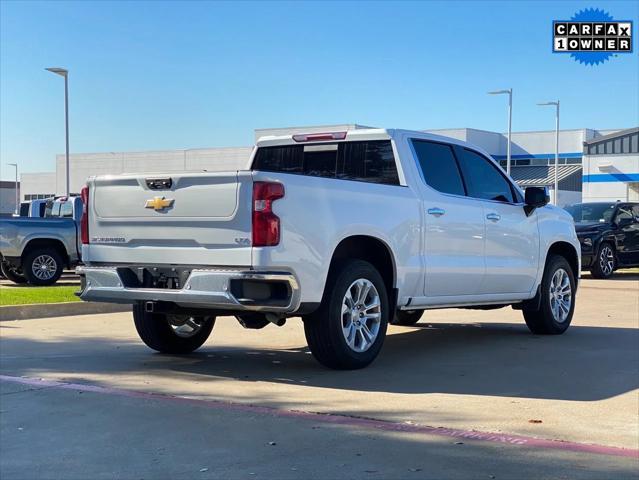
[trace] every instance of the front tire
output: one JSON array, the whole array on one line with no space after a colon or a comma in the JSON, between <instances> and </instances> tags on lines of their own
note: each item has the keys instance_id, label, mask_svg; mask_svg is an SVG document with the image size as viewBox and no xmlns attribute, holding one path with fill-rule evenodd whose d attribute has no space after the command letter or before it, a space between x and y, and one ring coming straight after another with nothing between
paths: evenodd
<instances>
[{"instance_id":1,"label":"front tire","mask_svg":"<svg viewBox=\"0 0 639 480\"><path fill-rule=\"evenodd\" d=\"M63 270L63 259L57 250L52 248L36 248L25 255L23 262L23 272L29 284L36 286L47 286L56 283L62 274Z\"/></svg>"},{"instance_id":2,"label":"front tire","mask_svg":"<svg viewBox=\"0 0 639 480\"><path fill-rule=\"evenodd\" d=\"M573 316L575 305L576 284L571 266L565 258L554 254L547 261L540 289L541 298L538 309L524 308L523 313L526 323L532 333L537 334L547 334L551 335L564 333L568 329Z\"/></svg>"},{"instance_id":3,"label":"front tire","mask_svg":"<svg viewBox=\"0 0 639 480\"><path fill-rule=\"evenodd\" d=\"M380 274L370 263L360 260L350 260L333 271L326 282L327 288L320 309L303 318L306 338L311 351L316 360L326 367L343 370L363 368L370 364L378 355L382 347L386 332L389 318L389 303L385 284Z\"/></svg>"},{"instance_id":4,"label":"front tire","mask_svg":"<svg viewBox=\"0 0 639 480\"><path fill-rule=\"evenodd\" d=\"M614 247L608 242L602 242L599 247L595 261L595 262L591 269L591 273L594 278L601 279L607 279L611 277L617 264Z\"/></svg>"},{"instance_id":5,"label":"front tire","mask_svg":"<svg viewBox=\"0 0 639 480\"><path fill-rule=\"evenodd\" d=\"M133 316L136 329L141 339L148 347L161 353L174 354L186 354L194 351L204 344L210 335L215 322L215 316L170 315L145 311L144 303L138 303L133 306Z\"/></svg>"},{"instance_id":6,"label":"front tire","mask_svg":"<svg viewBox=\"0 0 639 480\"><path fill-rule=\"evenodd\" d=\"M27 281L25 277L20 270L12 267L8 264L3 261L0 265L0 270L4 276L6 278L16 284L23 284Z\"/></svg>"}]
</instances>

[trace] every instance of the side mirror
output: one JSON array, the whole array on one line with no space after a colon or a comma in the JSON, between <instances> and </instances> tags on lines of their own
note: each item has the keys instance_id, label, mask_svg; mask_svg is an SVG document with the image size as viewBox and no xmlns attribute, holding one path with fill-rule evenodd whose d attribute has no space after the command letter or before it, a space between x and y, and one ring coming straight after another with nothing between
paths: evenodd
<instances>
[{"instance_id":1,"label":"side mirror","mask_svg":"<svg viewBox=\"0 0 639 480\"><path fill-rule=\"evenodd\" d=\"M550 199L548 191L545 187L528 187L525 191L525 204L524 209L527 216L529 216L536 209L544 206L549 203Z\"/></svg>"}]
</instances>

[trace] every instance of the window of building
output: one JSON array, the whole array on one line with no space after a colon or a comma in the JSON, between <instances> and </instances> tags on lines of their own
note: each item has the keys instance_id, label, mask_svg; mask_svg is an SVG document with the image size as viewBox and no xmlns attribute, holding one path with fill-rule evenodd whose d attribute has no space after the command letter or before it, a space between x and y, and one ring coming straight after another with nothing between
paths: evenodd
<instances>
[{"instance_id":1,"label":"window of building","mask_svg":"<svg viewBox=\"0 0 639 480\"><path fill-rule=\"evenodd\" d=\"M591 155L614 154L620 154L639 153L639 132L625 135L607 140L603 140L594 144L587 145L586 152Z\"/></svg>"},{"instance_id":2,"label":"window of building","mask_svg":"<svg viewBox=\"0 0 639 480\"><path fill-rule=\"evenodd\" d=\"M445 193L460 195L465 195L465 191L458 166L453 153L451 146L446 144L413 139L412 143L425 180L428 185L436 190Z\"/></svg>"},{"instance_id":3,"label":"window of building","mask_svg":"<svg viewBox=\"0 0 639 480\"><path fill-rule=\"evenodd\" d=\"M25 194L24 197L25 201L29 201L41 199L45 199L54 197L54 194Z\"/></svg>"}]
</instances>

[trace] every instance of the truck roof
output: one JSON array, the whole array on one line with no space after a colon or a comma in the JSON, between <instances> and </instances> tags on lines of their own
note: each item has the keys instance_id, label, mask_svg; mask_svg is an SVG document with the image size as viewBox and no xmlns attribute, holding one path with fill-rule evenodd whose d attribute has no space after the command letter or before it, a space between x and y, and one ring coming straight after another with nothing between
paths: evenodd
<instances>
[{"instance_id":1,"label":"truck roof","mask_svg":"<svg viewBox=\"0 0 639 480\"><path fill-rule=\"evenodd\" d=\"M346 141L381 140L396 139L403 136L417 137L422 139L448 143L470 148L490 157L490 154L478 146L458 139L421 131L404 129L380 128L360 128L350 130L337 132L328 129L323 133L310 132L306 135L315 136L326 134L343 134L344 138L338 138L306 141L295 140L294 137L300 138L306 134L294 133L285 135L269 136L263 136L258 139L256 143L257 147L284 145L298 145L308 143L318 143L323 142Z\"/></svg>"}]
</instances>

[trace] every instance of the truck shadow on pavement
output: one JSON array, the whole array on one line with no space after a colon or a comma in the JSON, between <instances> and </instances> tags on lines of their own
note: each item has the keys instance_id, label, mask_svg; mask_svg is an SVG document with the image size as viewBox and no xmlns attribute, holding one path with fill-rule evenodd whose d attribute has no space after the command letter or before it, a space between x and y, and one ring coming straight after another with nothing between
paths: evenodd
<instances>
[{"instance_id":1,"label":"truck shadow on pavement","mask_svg":"<svg viewBox=\"0 0 639 480\"><path fill-rule=\"evenodd\" d=\"M368 368L356 371L335 372L318 366L306 348L284 351L225 351L223 360L212 352L195 353L196 362L179 368L198 375L227 376L245 380L275 382L357 391L415 394L432 393L462 394L587 401L605 399L639 388L639 331L634 329L597 327L574 327L564 336L544 337L531 335L525 326L509 324L423 324L388 336L379 358Z\"/></svg>"},{"instance_id":2,"label":"truck shadow on pavement","mask_svg":"<svg viewBox=\"0 0 639 480\"><path fill-rule=\"evenodd\" d=\"M639 388L639 329L574 326L563 336L537 336L529 334L525 325L504 323L440 324L423 322L412 328L391 327L379 358L368 368L356 371L333 371L318 365L304 346L283 350L264 348L243 348L241 335L236 345L215 347L215 328L210 340L196 353L186 356L154 354L139 341L111 341L108 337L92 338L72 338L47 342L5 336L2 340L2 373L9 375L38 376L48 373L58 378L85 379L91 383L110 374L125 374L151 380L155 377L170 381L171 377L209 383L216 390L216 380L228 379L244 382L271 382L304 388L308 386L355 391L411 394L440 393L586 401L606 399ZM301 328L300 324L289 328Z\"/></svg>"}]
</instances>

